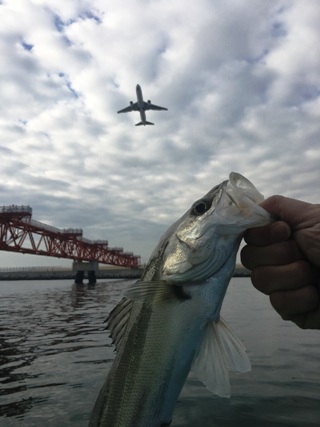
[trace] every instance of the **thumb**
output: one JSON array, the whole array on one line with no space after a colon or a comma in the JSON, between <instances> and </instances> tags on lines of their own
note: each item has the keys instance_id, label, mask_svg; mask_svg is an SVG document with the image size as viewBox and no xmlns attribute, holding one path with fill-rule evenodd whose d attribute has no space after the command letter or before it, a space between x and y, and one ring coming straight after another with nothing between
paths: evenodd
<instances>
[{"instance_id":1,"label":"thumb","mask_svg":"<svg viewBox=\"0 0 320 427\"><path fill-rule=\"evenodd\" d=\"M295 230L312 226L317 223L320 223L320 205L313 204L306 202L282 196L278 195L270 197L262 202L261 206L277 219L282 220L289 224L291 229Z\"/></svg>"},{"instance_id":2,"label":"thumb","mask_svg":"<svg viewBox=\"0 0 320 427\"><path fill-rule=\"evenodd\" d=\"M320 205L276 195L269 198L262 202L261 206L273 215L274 217L284 221L289 225L292 231L292 236L304 254L307 260L320 269Z\"/></svg>"}]
</instances>

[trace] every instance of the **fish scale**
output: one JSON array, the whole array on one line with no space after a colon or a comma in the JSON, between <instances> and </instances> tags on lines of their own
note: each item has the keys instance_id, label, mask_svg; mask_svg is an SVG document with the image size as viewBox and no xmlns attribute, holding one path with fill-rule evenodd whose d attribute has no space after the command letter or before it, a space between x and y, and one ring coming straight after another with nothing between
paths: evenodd
<instances>
[{"instance_id":1,"label":"fish scale","mask_svg":"<svg viewBox=\"0 0 320 427\"><path fill-rule=\"evenodd\" d=\"M130 426L133 419L136 426L147 427L160 426L159 418L167 386L170 381L171 372L178 372L175 366L178 351L186 357L186 352L187 343L184 343L182 337L190 337L190 327L196 329L197 325L190 321L190 312L186 306L183 310L183 304L188 304L188 300L180 302L179 316L177 316L177 309L174 303L151 308L151 305L143 306L136 320L135 326L131 330L128 338L124 337L125 345L120 350L117 356L112 369L116 372L110 385L114 399L108 396L110 404L110 414L107 410L104 416L107 422L115 422L112 418L114 413L112 405L122 405L118 412L120 426ZM194 349L183 372L178 374L185 380L188 373L193 359ZM145 333L141 333L142 325L148 325L148 328L144 328ZM154 384L163 385L162 389L155 388ZM167 318L166 328L164 328L163 318ZM169 422L170 420L162 419L161 422ZM152 415L148 409L152 407ZM139 402L143 401L143 408ZM124 379L121 383L118 378ZM181 380L176 382L181 385ZM178 350L181 345L182 350ZM163 365L167 367L163 370ZM191 322L190 326L187 321Z\"/></svg>"}]
</instances>

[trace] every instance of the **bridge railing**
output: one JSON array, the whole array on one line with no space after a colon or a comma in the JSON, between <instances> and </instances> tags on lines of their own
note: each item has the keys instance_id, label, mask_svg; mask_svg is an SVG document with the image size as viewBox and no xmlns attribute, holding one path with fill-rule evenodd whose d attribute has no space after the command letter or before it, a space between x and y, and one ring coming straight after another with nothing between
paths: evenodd
<instances>
[{"instance_id":1,"label":"bridge railing","mask_svg":"<svg viewBox=\"0 0 320 427\"><path fill-rule=\"evenodd\" d=\"M32 208L28 205L24 205L20 206L16 205L3 205L1 206L0 207L0 213L27 213L31 215L32 215Z\"/></svg>"}]
</instances>

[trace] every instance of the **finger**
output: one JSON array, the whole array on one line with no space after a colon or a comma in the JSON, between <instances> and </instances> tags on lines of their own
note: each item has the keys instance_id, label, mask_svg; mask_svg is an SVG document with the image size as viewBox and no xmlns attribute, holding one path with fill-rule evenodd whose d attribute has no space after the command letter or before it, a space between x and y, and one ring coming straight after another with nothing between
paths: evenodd
<instances>
[{"instance_id":1,"label":"finger","mask_svg":"<svg viewBox=\"0 0 320 427\"><path fill-rule=\"evenodd\" d=\"M316 206L306 202L282 196L276 195L270 197L262 202L261 206L274 216L288 223L291 228L295 228L296 225L301 223L305 219L306 215L311 215L308 213L310 206L314 206L313 207L318 214L318 209Z\"/></svg>"},{"instance_id":2,"label":"finger","mask_svg":"<svg viewBox=\"0 0 320 427\"><path fill-rule=\"evenodd\" d=\"M247 230L244 236L244 240L249 244L257 246L263 246L287 240L290 236L291 232L290 228L288 224L282 221L277 221L262 227L252 228Z\"/></svg>"},{"instance_id":3,"label":"finger","mask_svg":"<svg viewBox=\"0 0 320 427\"><path fill-rule=\"evenodd\" d=\"M304 257L301 252L298 248L294 240L290 239L290 240L266 246L260 247L248 245L243 248L241 252L241 260L244 266L249 269L252 270L257 267L262 266L276 266L280 265L289 264L300 259L303 259Z\"/></svg>"},{"instance_id":4,"label":"finger","mask_svg":"<svg viewBox=\"0 0 320 427\"><path fill-rule=\"evenodd\" d=\"M319 221L316 225L308 229L297 231L294 236L297 243L302 250L306 255L309 261L310 261L316 266L320 269L320 225ZM319 218L320 220L320 210L319 212Z\"/></svg>"},{"instance_id":5,"label":"finger","mask_svg":"<svg viewBox=\"0 0 320 427\"><path fill-rule=\"evenodd\" d=\"M255 288L268 295L272 294L273 292L297 289L317 282L318 276L318 272L306 261L300 260L293 263L277 266L258 267L253 270L251 276L251 280Z\"/></svg>"},{"instance_id":6,"label":"finger","mask_svg":"<svg viewBox=\"0 0 320 427\"><path fill-rule=\"evenodd\" d=\"M313 311L316 310L319 304L319 293L317 289L314 285L309 285L302 288L297 289L288 291L283 291L275 292L270 295L270 301L275 310L279 313L284 320L289 320L296 319L297 321L297 316L304 315Z\"/></svg>"}]
</instances>

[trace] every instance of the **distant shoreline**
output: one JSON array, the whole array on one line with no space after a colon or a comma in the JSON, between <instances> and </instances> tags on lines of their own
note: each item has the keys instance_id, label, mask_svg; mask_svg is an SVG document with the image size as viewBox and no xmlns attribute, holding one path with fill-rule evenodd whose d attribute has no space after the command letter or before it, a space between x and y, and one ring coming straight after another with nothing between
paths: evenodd
<instances>
[{"instance_id":1,"label":"distant shoreline","mask_svg":"<svg viewBox=\"0 0 320 427\"><path fill-rule=\"evenodd\" d=\"M0 281L21 280L65 280L67 279L74 280L76 272L70 269L40 268L31 269L11 270L0 270ZM143 271L143 268L133 269L109 268L107 269L103 269L96 271L96 276L97 280L102 279L131 279L140 278ZM234 274L234 277L248 277L251 275L250 271L242 267L236 267Z\"/></svg>"}]
</instances>

